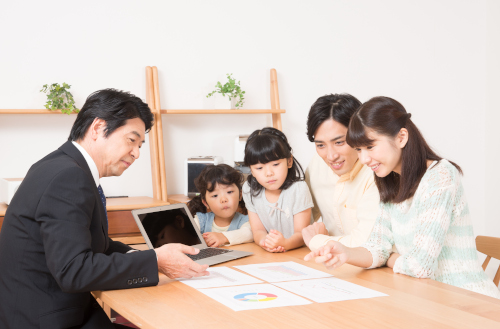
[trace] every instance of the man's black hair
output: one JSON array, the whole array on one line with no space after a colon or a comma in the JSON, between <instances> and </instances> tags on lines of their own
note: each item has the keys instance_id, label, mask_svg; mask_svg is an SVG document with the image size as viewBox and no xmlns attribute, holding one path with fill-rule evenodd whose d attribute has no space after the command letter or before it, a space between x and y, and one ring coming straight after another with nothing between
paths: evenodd
<instances>
[{"instance_id":1,"label":"man's black hair","mask_svg":"<svg viewBox=\"0 0 500 329\"><path fill-rule=\"evenodd\" d=\"M314 142L314 136L317 130L322 123L330 119L332 119L348 128L349 122L352 116L361 105L361 102L353 96L349 94L330 94L318 98L312 106L309 112L307 122L307 133L308 139L312 142Z\"/></svg>"},{"instance_id":2,"label":"man's black hair","mask_svg":"<svg viewBox=\"0 0 500 329\"><path fill-rule=\"evenodd\" d=\"M106 122L106 126L104 132L106 138L117 129L125 125L127 120L137 118L139 118L145 123L146 133L152 128L154 118L148 105L139 98L127 92L114 89L104 89L91 93L77 116L70 133L68 141L77 141L82 139L91 125L95 118L100 118Z\"/></svg>"}]
</instances>

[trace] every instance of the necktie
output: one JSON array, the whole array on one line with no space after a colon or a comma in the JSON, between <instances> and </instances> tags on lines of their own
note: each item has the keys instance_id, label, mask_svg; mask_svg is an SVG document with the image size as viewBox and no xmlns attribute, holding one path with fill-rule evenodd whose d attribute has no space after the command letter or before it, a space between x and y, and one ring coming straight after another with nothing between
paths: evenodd
<instances>
[{"instance_id":1,"label":"necktie","mask_svg":"<svg viewBox=\"0 0 500 329\"><path fill-rule=\"evenodd\" d=\"M107 234L108 230L108 220L106 208L106 199L102 188L100 184L98 187L99 194L104 207L105 212L106 216L105 229Z\"/></svg>"}]
</instances>

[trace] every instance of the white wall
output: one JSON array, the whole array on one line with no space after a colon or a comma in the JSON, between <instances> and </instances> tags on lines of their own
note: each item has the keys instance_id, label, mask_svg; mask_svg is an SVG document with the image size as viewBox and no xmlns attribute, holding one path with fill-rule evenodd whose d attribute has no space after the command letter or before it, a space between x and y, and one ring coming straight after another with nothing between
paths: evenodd
<instances>
[{"instance_id":1,"label":"white wall","mask_svg":"<svg viewBox=\"0 0 500 329\"><path fill-rule=\"evenodd\" d=\"M498 147L496 130L498 78L499 4L492 0L472 1L285 1L89 1L81 2L55 1L5 2L0 11L0 29L2 36L0 47L0 108L43 108L44 95L38 92L44 83L70 83L78 105L82 106L87 95L101 88L112 87L130 91L145 99L145 65L155 65L159 68L162 108L179 109L205 108L210 104L205 97L217 80L232 72L248 95L244 108L269 108L269 68L277 68L281 105L287 112L283 117L283 128L304 168L315 150L304 135L307 112L316 98L328 93L349 92L364 102L373 96L384 95L397 99L405 106L432 146L443 156L459 163L465 171L464 182L476 234L500 235L500 221L493 205L499 197L496 170ZM191 155L222 155L227 163L233 159L233 138L272 123L269 115L211 116L163 115L163 121L169 194L183 192L183 161ZM74 118L60 115L1 115L0 120L0 177L23 176L31 164L64 142ZM149 153L147 144L140 160L121 177L103 179L103 186L107 195L152 195Z\"/></svg>"},{"instance_id":2,"label":"white wall","mask_svg":"<svg viewBox=\"0 0 500 329\"><path fill-rule=\"evenodd\" d=\"M486 189L485 192L485 228L484 235L500 237L500 214L498 210L499 198L500 175L498 175L498 165L500 162L500 134L498 134L498 122L500 122L500 104L498 98L500 87L500 40L499 36L500 26L500 2L496 1L490 1L487 7L487 39L488 39L486 51L487 77L487 105L485 108L485 127L486 149L485 153L486 163L484 173ZM500 264L499 260L491 260L487 270L488 274L493 277Z\"/></svg>"}]
</instances>

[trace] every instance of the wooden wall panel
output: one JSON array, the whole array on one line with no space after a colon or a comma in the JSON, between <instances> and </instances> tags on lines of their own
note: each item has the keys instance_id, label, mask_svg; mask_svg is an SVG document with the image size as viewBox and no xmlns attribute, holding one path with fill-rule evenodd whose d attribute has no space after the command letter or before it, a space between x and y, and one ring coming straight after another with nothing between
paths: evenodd
<instances>
[{"instance_id":1,"label":"wooden wall panel","mask_svg":"<svg viewBox=\"0 0 500 329\"><path fill-rule=\"evenodd\" d=\"M141 234L139 229L130 211L112 211L108 213L108 233L110 238L116 237L135 236L140 236Z\"/></svg>"},{"instance_id":2,"label":"wooden wall panel","mask_svg":"<svg viewBox=\"0 0 500 329\"><path fill-rule=\"evenodd\" d=\"M108 220L109 224L108 233L111 238L116 237L126 237L141 236L140 231L130 211L112 211L108 213ZM0 218L0 231L2 226L4 218L2 215Z\"/></svg>"}]
</instances>

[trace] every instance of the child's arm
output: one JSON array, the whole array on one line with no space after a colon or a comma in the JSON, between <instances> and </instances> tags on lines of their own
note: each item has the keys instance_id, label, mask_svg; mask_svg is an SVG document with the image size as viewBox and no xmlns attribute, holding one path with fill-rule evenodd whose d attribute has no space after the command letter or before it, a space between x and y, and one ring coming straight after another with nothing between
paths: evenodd
<instances>
[{"instance_id":1,"label":"child's arm","mask_svg":"<svg viewBox=\"0 0 500 329\"><path fill-rule=\"evenodd\" d=\"M276 248L280 246L285 250L289 250L297 248L304 245L304 241L302 235L302 229L308 226L310 222L311 214L311 207L293 216L294 226L294 231L293 235L289 239L285 239L281 232L272 229L268 236L266 237L265 244L267 248Z\"/></svg>"},{"instance_id":2,"label":"child's arm","mask_svg":"<svg viewBox=\"0 0 500 329\"><path fill-rule=\"evenodd\" d=\"M215 232L206 232L202 234L205 241L208 247L211 247L216 248L220 246L222 246L230 242L228 240L223 233Z\"/></svg>"},{"instance_id":3,"label":"child's arm","mask_svg":"<svg viewBox=\"0 0 500 329\"><path fill-rule=\"evenodd\" d=\"M267 233L267 231L256 213L249 211L248 210L249 221L254 240L256 244L260 245L260 242L266 237Z\"/></svg>"},{"instance_id":4,"label":"child's arm","mask_svg":"<svg viewBox=\"0 0 500 329\"><path fill-rule=\"evenodd\" d=\"M265 240L267 235L267 231L261 221L257 214L250 211L248 211L249 221L255 243L262 247L265 250L271 252L282 252L285 250L281 247L275 248L267 248L265 245Z\"/></svg>"},{"instance_id":5,"label":"child's arm","mask_svg":"<svg viewBox=\"0 0 500 329\"><path fill-rule=\"evenodd\" d=\"M229 245L233 245L251 242L253 242L253 237L251 227L249 222L247 222L244 224L238 229L230 231L222 232L222 233L226 238L228 241Z\"/></svg>"}]
</instances>

